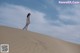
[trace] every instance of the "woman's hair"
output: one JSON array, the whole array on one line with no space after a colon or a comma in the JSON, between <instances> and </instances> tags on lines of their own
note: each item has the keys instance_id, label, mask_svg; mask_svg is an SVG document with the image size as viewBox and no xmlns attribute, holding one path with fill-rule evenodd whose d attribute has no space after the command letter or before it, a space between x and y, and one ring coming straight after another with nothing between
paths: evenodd
<instances>
[{"instance_id":1,"label":"woman's hair","mask_svg":"<svg viewBox=\"0 0 80 53\"><path fill-rule=\"evenodd\" d=\"M28 13L27 16L28 17L32 14Z\"/></svg>"}]
</instances>

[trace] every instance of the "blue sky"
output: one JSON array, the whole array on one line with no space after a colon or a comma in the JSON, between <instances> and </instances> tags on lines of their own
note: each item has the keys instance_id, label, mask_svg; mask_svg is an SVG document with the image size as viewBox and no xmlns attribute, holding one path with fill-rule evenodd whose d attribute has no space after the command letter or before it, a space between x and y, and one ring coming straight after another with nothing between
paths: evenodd
<instances>
[{"instance_id":1,"label":"blue sky","mask_svg":"<svg viewBox=\"0 0 80 53\"><path fill-rule=\"evenodd\" d=\"M71 42L80 44L80 14L79 16L80 12L80 4L59 4L58 1L63 1L61 0L18 0L20 1L16 0L0 0L0 23L1 27L2 25L16 28L21 29L25 26L25 21L26 23L25 18L26 20L26 15L29 11L31 14L31 23L28 30L44 34L54 37L55 37ZM67 1L69 1L67 0L65 0ZM76 1L79 1L80 2L79 0ZM69 0L70 1L72 0Z\"/></svg>"}]
</instances>

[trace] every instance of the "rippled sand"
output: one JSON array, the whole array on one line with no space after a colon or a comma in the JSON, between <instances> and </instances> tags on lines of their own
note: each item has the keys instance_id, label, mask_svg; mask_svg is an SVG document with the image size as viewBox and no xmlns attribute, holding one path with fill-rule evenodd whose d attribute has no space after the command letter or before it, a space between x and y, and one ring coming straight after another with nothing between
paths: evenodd
<instances>
[{"instance_id":1,"label":"rippled sand","mask_svg":"<svg viewBox=\"0 0 80 53\"><path fill-rule=\"evenodd\" d=\"M12 28L8 27L0 26L0 44L9 44L10 48L10 52L8 53L80 53L80 45L71 43L69 42L64 41L59 39L53 38L48 36L33 32L23 30L19 29Z\"/></svg>"}]
</instances>

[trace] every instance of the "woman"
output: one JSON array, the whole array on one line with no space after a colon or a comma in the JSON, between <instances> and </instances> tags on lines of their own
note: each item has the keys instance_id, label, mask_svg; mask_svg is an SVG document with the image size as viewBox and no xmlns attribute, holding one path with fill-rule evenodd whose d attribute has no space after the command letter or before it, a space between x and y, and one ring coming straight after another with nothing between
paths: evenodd
<instances>
[{"instance_id":1,"label":"woman","mask_svg":"<svg viewBox=\"0 0 80 53\"><path fill-rule=\"evenodd\" d=\"M26 29L27 31L28 26L30 23L30 15L32 14L28 13L27 15L26 24L24 28L22 29L25 30Z\"/></svg>"}]
</instances>

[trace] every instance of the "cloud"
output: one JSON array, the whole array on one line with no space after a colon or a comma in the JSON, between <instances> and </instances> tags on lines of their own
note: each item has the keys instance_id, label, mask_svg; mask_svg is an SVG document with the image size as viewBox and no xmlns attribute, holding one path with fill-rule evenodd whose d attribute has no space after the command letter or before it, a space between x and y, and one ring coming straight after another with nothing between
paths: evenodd
<instances>
[{"instance_id":1,"label":"cloud","mask_svg":"<svg viewBox=\"0 0 80 53\"><path fill-rule=\"evenodd\" d=\"M1 5L0 8L0 20L1 18L0 22L1 20L0 24L1 22L4 26L5 25L18 28L18 27L23 26L21 24L25 21L21 21L25 19L26 18L22 18L25 17L26 13L26 11L24 7L12 5L6 4L3 5Z\"/></svg>"},{"instance_id":2,"label":"cloud","mask_svg":"<svg viewBox=\"0 0 80 53\"><path fill-rule=\"evenodd\" d=\"M79 5L73 5L73 8L67 8L67 9L59 9L58 13L59 12L59 18L61 22L63 23L64 25L61 26L65 26L63 27L65 29L66 32L65 33L67 33L67 35L71 35L76 37L77 36L80 37L80 33L79 32L80 32L80 15L79 14L80 14L80 10L79 11L80 8ZM66 23L63 22L66 22ZM68 23L66 24L66 23ZM71 23L71 24L70 23ZM65 27L65 28L64 27Z\"/></svg>"},{"instance_id":3,"label":"cloud","mask_svg":"<svg viewBox=\"0 0 80 53\"><path fill-rule=\"evenodd\" d=\"M1 5L0 8L0 17L1 21L0 19L0 24L7 25L8 27L8 25L12 27L12 26L17 28L21 28L25 25L26 19L27 12L28 14L30 12L32 14L32 18L31 19L33 24L36 24L45 23L45 20L42 18L46 15L45 14L34 10L32 10L26 7L22 6L15 5L7 4L3 4L5 5ZM35 20L36 20L36 21L35 22ZM11 23L12 23L12 24L11 25Z\"/></svg>"},{"instance_id":4,"label":"cloud","mask_svg":"<svg viewBox=\"0 0 80 53\"><path fill-rule=\"evenodd\" d=\"M46 15L45 13L35 10L29 8L24 6L15 5L11 4L3 4L1 5L0 6L0 25L3 25L17 28L22 29L25 25L26 15L29 11L31 14L31 24L29 26L29 30L32 31L42 33L48 35L52 35L50 36L56 37L69 41L77 43L80 43L79 39L80 41L80 32L79 34L80 30L80 24L79 23L80 19L78 17L79 13L80 14L77 10L77 7L79 11L79 8L77 6L73 6L76 8L74 9L73 10L72 12L71 10L70 10L73 14L73 11L76 11L75 12L75 13L73 17L75 18L74 19L69 17L71 17L71 15L68 15L66 13L68 10L67 9L63 11L60 10L62 9L58 10L59 12L59 19L63 20L61 22L60 20L54 21L50 21L56 24L60 24L62 26L58 26L49 24L48 20L45 19ZM62 22L63 21L67 19L69 19L74 21L75 22L79 24L76 25L67 25ZM76 17L77 15L77 18L74 17ZM68 16L68 18L66 17Z\"/></svg>"},{"instance_id":5,"label":"cloud","mask_svg":"<svg viewBox=\"0 0 80 53\"><path fill-rule=\"evenodd\" d=\"M71 21L77 24L80 24L80 14L79 16L80 10L78 9L80 9L79 5L73 5L73 8L69 8L61 10L60 8L59 13L60 15L59 16L62 21L65 20L68 22L69 21Z\"/></svg>"}]
</instances>

